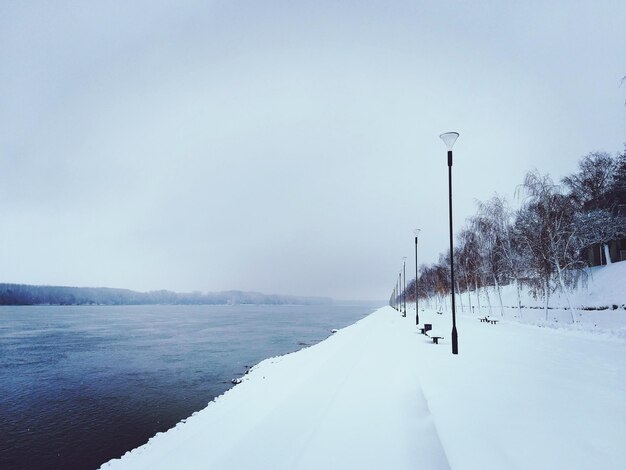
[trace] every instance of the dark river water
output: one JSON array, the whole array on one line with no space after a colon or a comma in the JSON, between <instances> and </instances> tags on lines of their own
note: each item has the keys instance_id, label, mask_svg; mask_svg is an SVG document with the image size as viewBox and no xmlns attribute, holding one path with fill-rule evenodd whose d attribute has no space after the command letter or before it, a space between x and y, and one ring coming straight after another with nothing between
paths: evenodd
<instances>
[{"instance_id":1,"label":"dark river water","mask_svg":"<svg viewBox=\"0 0 626 470\"><path fill-rule=\"evenodd\" d=\"M319 342L330 335L330 329L348 326L373 311L376 305L364 306L331 305L327 306L142 306L0 307L0 469L92 469L144 443L155 433L169 429L182 419L203 408L214 398L232 386L230 380L245 373L246 368L268 357L288 353Z\"/></svg>"}]
</instances>

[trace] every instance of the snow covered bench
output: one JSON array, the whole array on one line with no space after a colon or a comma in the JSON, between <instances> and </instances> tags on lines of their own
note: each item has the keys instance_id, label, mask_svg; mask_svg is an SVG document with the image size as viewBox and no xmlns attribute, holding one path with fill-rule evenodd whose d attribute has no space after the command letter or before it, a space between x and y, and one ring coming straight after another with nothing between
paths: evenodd
<instances>
[{"instance_id":1,"label":"snow covered bench","mask_svg":"<svg viewBox=\"0 0 626 470\"><path fill-rule=\"evenodd\" d=\"M495 324L499 321L496 319L492 319L488 317L483 317L485 318L480 318L478 319L482 322L485 322L493 324Z\"/></svg>"},{"instance_id":2,"label":"snow covered bench","mask_svg":"<svg viewBox=\"0 0 626 470\"><path fill-rule=\"evenodd\" d=\"M432 336L426 335L430 338L431 338L434 344L438 344L439 339L443 339L443 337L441 336Z\"/></svg>"},{"instance_id":3,"label":"snow covered bench","mask_svg":"<svg viewBox=\"0 0 626 470\"><path fill-rule=\"evenodd\" d=\"M432 330L432 324L424 324L424 327L422 328L420 328L420 333L426 335L428 331Z\"/></svg>"}]
</instances>

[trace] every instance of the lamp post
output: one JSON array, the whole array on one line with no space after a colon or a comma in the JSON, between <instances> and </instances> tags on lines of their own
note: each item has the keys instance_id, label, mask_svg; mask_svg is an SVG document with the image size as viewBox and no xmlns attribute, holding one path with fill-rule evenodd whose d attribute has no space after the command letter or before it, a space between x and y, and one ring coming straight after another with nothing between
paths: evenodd
<instances>
[{"instance_id":1,"label":"lamp post","mask_svg":"<svg viewBox=\"0 0 626 470\"><path fill-rule=\"evenodd\" d=\"M403 317L406 317L406 261L407 257L403 257L403 274L404 278L403 291Z\"/></svg>"},{"instance_id":2,"label":"lamp post","mask_svg":"<svg viewBox=\"0 0 626 470\"><path fill-rule=\"evenodd\" d=\"M402 302L401 295L402 277L402 273L400 270L398 281L398 312L402 313Z\"/></svg>"},{"instance_id":3,"label":"lamp post","mask_svg":"<svg viewBox=\"0 0 626 470\"><path fill-rule=\"evenodd\" d=\"M398 274L398 282L396 282L396 284L398 287L397 291L396 292L396 298L398 302L398 308L396 308L397 311L401 313L402 313L402 304L400 298L400 284L402 281L401 276L402 278L402 273Z\"/></svg>"},{"instance_id":4,"label":"lamp post","mask_svg":"<svg viewBox=\"0 0 626 470\"><path fill-rule=\"evenodd\" d=\"M415 270L416 274L415 281L415 293L416 315L416 325L419 325L419 319L418 296L418 239L419 233L421 229L415 229L414 234L415 232Z\"/></svg>"},{"instance_id":5,"label":"lamp post","mask_svg":"<svg viewBox=\"0 0 626 470\"><path fill-rule=\"evenodd\" d=\"M452 353L456 355L458 352L458 341L456 325L455 310L454 269L453 252L453 230L452 207L452 174L453 154L452 149L454 144L459 136L459 133L455 132L449 132L439 135L447 147L448 165L449 199L449 222L450 254L451 282L451 294L452 316L452 323L453 323L451 335L452 341Z\"/></svg>"},{"instance_id":6,"label":"lamp post","mask_svg":"<svg viewBox=\"0 0 626 470\"><path fill-rule=\"evenodd\" d=\"M394 309L398 310L397 309L397 291L398 293L397 284L397 279L396 281L396 285L394 289Z\"/></svg>"},{"instance_id":7,"label":"lamp post","mask_svg":"<svg viewBox=\"0 0 626 470\"><path fill-rule=\"evenodd\" d=\"M396 279L396 285L394 289L394 309L398 310L398 287L397 285L398 283Z\"/></svg>"}]
</instances>

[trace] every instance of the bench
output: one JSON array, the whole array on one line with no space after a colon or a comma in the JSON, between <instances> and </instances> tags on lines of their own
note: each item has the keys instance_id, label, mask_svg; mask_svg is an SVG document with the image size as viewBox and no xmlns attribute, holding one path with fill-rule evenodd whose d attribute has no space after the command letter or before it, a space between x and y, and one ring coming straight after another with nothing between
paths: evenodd
<instances>
[{"instance_id":1,"label":"bench","mask_svg":"<svg viewBox=\"0 0 626 470\"><path fill-rule=\"evenodd\" d=\"M443 337L439 336L429 336L432 340L434 344L438 344L438 340L441 339L443 339Z\"/></svg>"},{"instance_id":2,"label":"bench","mask_svg":"<svg viewBox=\"0 0 626 470\"><path fill-rule=\"evenodd\" d=\"M428 331L432 330L432 324L424 324L424 327L422 328L420 328L420 333L426 335Z\"/></svg>"},{"instance_id":3,"label":"bench","mask_svg":"<svg viewBox=\"0 0 626 470\"><path fill-rule=\"evenodd\" d=\"M480 322L485 322L489 321L489 318L487 317L483 317L485 318L479 318Z\"/></svg>"},{"instance_id":4,"label":"bench","mask_svg":"<svg viewBox=\"0 0 626 470\"><path fill-rule=\"evenodd\" d=\"M496 324L499 320L496 319L492 319L488 317L483 317L485 318L480 318L478 319L482 322L485 322L493 324Z\"/></svg>"}]
</instances>

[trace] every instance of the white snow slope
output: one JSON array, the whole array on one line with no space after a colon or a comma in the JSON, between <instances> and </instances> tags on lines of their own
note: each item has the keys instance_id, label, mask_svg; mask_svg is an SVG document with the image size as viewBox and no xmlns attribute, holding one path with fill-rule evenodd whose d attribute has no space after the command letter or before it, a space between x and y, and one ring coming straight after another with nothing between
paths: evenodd
<instances>
[{"instance_id":1,"label":"white snow slope","mask_svg":"<svg viewBox=\"0 0 626 470\"><path fill-rule=\"evenodd\" d=\"M544 308L544 300L540 297L534 297L526 287L521 287L521 303L523 307L519 312L515 285L504 286L501 292L504 309L501 309L496 289L492 286L481 290L478 298L475 292L465 292L456 296L457 313L468 313L472 310L476 315L510 319L526 323L555 328L566 328L618 337L626 341L626 262L618 262L608 266L596 267L587 270L588 278L584 285L581 281L578 288L567 293L556 291L551 296L547 318ZM420 307L431 307L438 310L450 311L450 296L440 299L434 299L420 303ZM567 308L571 303L572 311Z\"/></svg>"},{"instance_id":2,"label":"white snow slope","mask_svg":"<svg viewBox=\"0 0 626 470\"><path fill-rule=\"evenodd\" d=\"M626 342L618 337L609 337L579 330L545 328L505 319L494 325L480 322L474 316L459 315L457 321L459 336L459 356L451 355L449 315L420 311L420 322L433 323L433 331L445 337L437 345L416 330L414 310L404 318L395 310L387 306L316 345L296 353L263 361L243 378L243 382L176 427L151 439L147 444L103 465L106 469L416 469L623 469L626 461Z\"/></svg>"}]
</instances>

